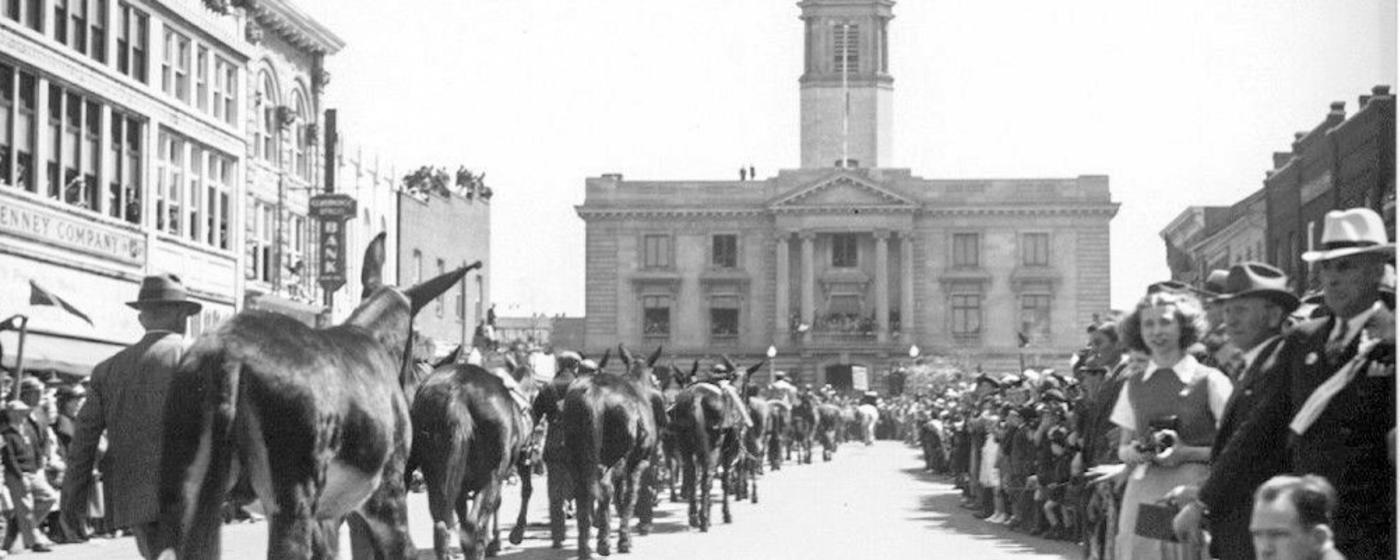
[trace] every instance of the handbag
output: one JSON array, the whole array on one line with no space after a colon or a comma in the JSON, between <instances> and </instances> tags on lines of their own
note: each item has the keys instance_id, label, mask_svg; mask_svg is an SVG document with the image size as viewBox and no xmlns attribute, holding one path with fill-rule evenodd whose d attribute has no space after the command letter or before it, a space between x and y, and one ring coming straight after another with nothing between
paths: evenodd
<instances>
[{"instance_id":1,"label":"handbag","mask_svg":"<svg viewBox=\"0 0 1400 560\"><path fill-rule=\"evenodd\" d=\"M1138 507L1138 514L1134 531L1137 536L1170 542L1178 542L1173 529L1173 520L1179 510L1177 506L1164 503L1140 503Z\"/></svg>"}]
</instances>

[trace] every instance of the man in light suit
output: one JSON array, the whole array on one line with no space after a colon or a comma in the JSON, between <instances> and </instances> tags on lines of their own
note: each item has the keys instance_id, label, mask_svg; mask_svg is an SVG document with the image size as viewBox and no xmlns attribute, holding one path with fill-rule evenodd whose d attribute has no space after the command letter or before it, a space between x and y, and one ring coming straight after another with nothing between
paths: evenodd
<instances>
[{"instance_id":1,"label":"man in light suit","mask_svg":"<svg viewBox=\"0 0 1400 560\"><path fill-rule=\"evenodd\" d=\"M1349 558L1395 558L1396 472L1392 452L1395 435L1394 315L1383 302L1381 289L1387 260L1394 255L1394 244L1389 242L1380 216L1368 208L1329 212L1325 218L1321 249L1302 254L1303 260L1318 263L1325 302L1334 315L1302 323L1287 335L1279 361L1289 366L1291 414L1288 425L1292 466L1297 474L1317 474L1327 479L1337 489L1336 538L1337 548Z\"/></svg>"},{"instance_id":2,"label":"man in light suit","mask_svg":"<svg viewBox=\"0 0 1400 560\"><path fill-rule=\"evenodd\" d=\"M1218 427L1211 454L1211 475L1195 493L1193 488L1181 488L1180 500L1186 502L1174 521L1174 528L1180 539L1195 542L1201 540L1201 518L1208 518L1213 556L1222 560L1250 560L1255 558L1249 530L1252 490L1273 476L1287 472L1286 441L1286 420L1290 411L1285 394L1289 386L1288 372L1277 364L1277 352L1282 343L1281 330L1285 319L1300 303L1288 288L1288 278L1277 268L1259 262L1245 262L1232 266L1214 305L1221 310L1223 327L1231 343L1243 350L1243 365Z\"/></svg>"},{"instance_id":3,"label":"man in light suit","mask_svg":"<svg viewBox=\"0 0 1400 560\"><path fill-rule=\"evenodd\" d=\"M91 374L88 398L77 416L75 433L69 448L69 465L61 495L62 518L67 534L80 534L87 511L99 438L105 432L108 438L107 461L112 467L103 473L105 489L111 499L113 524L132 529L141 556L152 559L162 551L157 523L159 515L158 493L165 401L170 382L187 347L185 336L187 317L200 312L201 304L191 300L180 279L171 273L144 277L137 300L126 304L139 311L138 319L146 333L141 340L97 365Z\"/></svg>"}]
</instances>

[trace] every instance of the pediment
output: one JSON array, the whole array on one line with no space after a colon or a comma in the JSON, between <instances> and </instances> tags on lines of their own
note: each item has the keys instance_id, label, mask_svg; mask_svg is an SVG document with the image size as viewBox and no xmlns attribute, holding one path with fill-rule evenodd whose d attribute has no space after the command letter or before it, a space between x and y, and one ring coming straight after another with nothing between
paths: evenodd
<instances>
[{"instance_id":1,"label":"pediment","mask_svg":"<svg viewBox=\"0 0 1400 560\"><path fill-rule=\"evenodd\" d=\"M844 173L840 173L794 190L776 199L770 206L776 209L811 209L864 207L894 209L907 208L912 210L919 207L918 203L906 196L861 177Z\"/></svg>"}]
</instances>

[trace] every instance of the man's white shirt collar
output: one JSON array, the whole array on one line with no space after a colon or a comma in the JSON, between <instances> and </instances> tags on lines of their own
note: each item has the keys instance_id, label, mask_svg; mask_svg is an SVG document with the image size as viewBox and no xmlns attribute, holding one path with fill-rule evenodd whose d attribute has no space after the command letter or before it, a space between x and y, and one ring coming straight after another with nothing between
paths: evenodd
<instances>
[{"instance_id":1,"label":"man's white shirt collar","mask_svg":"<svg viewBox=\"0 0 1400 560\"><path fill-rule=\"evenodd\" d=\"M1250 368L1255 360L1262 351L1262 349L1276 339L1280 338L1281 335L1276 334L1267 338L1263 341L1246 351L1242 355L1244 366L1244 370Z\"/></svg>"},{"instance_id":2,"label":"man's white shirt collar","mask_svg":"<svg viewBox=\"0 0 1400 560\"><path fill-rule=\"evenodd\" d=\"M1365 325L1375 313L1379 311L1383 304L1379 301L1375 301L1372 306L1353 317L1345 320L1347 337L1346 344L1350 343L1351 339L1355 338ZM1339 320L1334 322L1334 326L1328 338L1329 341L1334 339L1340 334L1337 330L1341 328L1343 321Z\"/></svg>"}]
</instances>

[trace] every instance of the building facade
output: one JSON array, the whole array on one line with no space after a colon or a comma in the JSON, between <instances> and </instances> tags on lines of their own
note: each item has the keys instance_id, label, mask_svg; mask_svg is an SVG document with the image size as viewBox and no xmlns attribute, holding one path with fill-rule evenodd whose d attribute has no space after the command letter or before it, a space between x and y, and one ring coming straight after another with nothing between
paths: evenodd
<instances>
[{"instance_id":1,"label":"building facade","mask_svg":"<svg viewBox=\"0 0 1400 560\"><path fill-rule=\"evenodd\" d=\"M793 372L804 381L852 389L861 368L872 373L871 387L915 345L927 355L949 356L967 368L1014 370L1022 364L1054 364L1083 343L1083 325L1109 309L1109 222L1117 210L1105 176L996 180L937 180L887 165L892 134L888 108L892 90L887 51L892 2L881 0L811 0L799 3L806 28L806 67L801 81L802 167L753 181L634 181L616 173L587 179L585 201L576 210L586 224L586 348L593 353L618 343L650 348L660 344L679 357L760 359L770 344L778 349L777 368Z\"/></svg>"},{"instance_id":2,"label":"building facade","mask_svg":"<svg viewBox=\"0 0 1400 560\"><path fill-rule=\"evenodd\" d=\"M1200 286L1209 271L1247 260L1261 260L1277 266L1290 277L1293 287L1300 294L1317 287L1317 270L1301 260L1301 254L1320 244L1323 220L1329 210L1359 207L1371 208L1381 214L1391 239L1395 237L1395 96L1383 84L1358 98L1359 110L1348 118L1344 101L1333 102L1322 122L1312 129L1295 133L1290 151L1271 154L1273 167L1266 172L1262 188L1229 207L1188 207L1161 232L1167 244L1167 260L1174 279Z\"/></svg>"},{"instance_id":3,"label":"building facade","mask_svg":"<svg viewBox=\"0 0 1400 560\"><path fill-rule=\"evenodd\" d=\"M135 313L122 303L133 299L144 274L176 272L204 310L191 320L190 333L198 334L245 307L275 309L311 322L324 315L324 299L314 282L318 263L306 201L323 183L321 95L328 81L324 63L344 42L286 0L229 3L197 0L19 0L0 3L0 289L0 315L23 313L31 317L25 351L28 368L84 375L91 366L142 335ZM341 179L368 211L355 227L393 230L397 204L392 168L357 152L337 165L354 177ZM87 319L52 305L34 305L36 292L60 297ZM0 331L6 366L12 368L16 334Z\"/></svg>"},{"instance_id":4,"label":"building facade","mask_svg":"<svg viewBox=\"0 0 1400 560\"><path fill-rule=\"evenodd\" d=\"M473 190L452 189L445 192L399 192L398 197L398 280L404 286L411 286L479 260L483 266L469 273L456 288L445 293L416 315L414 327L419 333L433 339L440 354L458 345L470 345L478 325L484 323L490 303L490 196Z\"/></svg>"}]
</instances>

